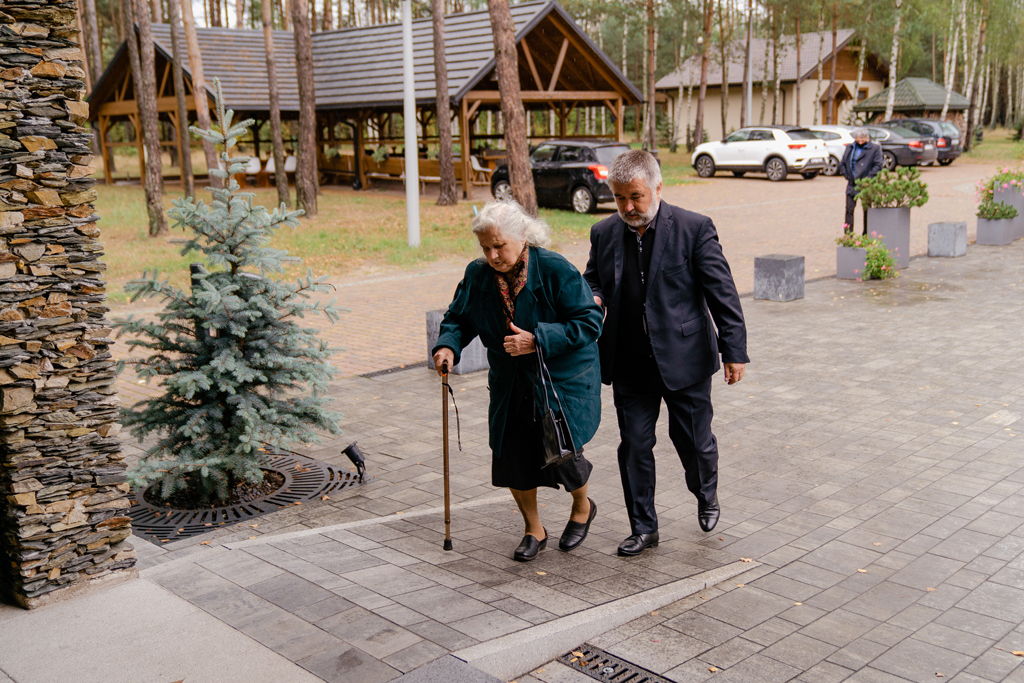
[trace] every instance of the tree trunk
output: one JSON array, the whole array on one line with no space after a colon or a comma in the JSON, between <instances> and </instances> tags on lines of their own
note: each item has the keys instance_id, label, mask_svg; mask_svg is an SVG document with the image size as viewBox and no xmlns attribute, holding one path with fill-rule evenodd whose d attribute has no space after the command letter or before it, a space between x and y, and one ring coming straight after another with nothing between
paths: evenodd
<instances>
[{"instance_id":1,"label":"tree trunk","mask_svg":"<svg viewBox=\"0 0 1024 683\"><path fill-rule=\"evenodd\" d=\"M244 0L235 0L235 12L236 28L244 28L245 4Z\"/></svg>"},{"instance_id":2,"label":"tree trunk","mask_svg":"<svg viewBox=\"0 0 1024 683\"><path fill-rule=\"evenodd\" d=\"M777 124L781 116L780 105L781 81L781 33L785 18L785 8L783 7L778 14L772 11L772 58L773 80L773 92L772 123Z\"/></svg>"},{"instance_id":3,"label":"tree trunk","mask_svg":"<svg viewBox=\"0 0 1024 683\"><path fill-rule=\"evenodd\" d=\"M821 5L819 12L817 28L818 38L817 67L817 82L815 94L813 123L816 125L821 122L820 116L821 110L820 104L822 92L823 76L824 26L825 7Z\"/></svg>"},{"instance_id":4,"label":"tree trunk","mask_svg":"<svg viewBox=\"0 0 1024 683\"><path fill-rule=\"evenodd\" d=\"M287 175L285 171L285 157L282 136L282 129L280 109L280 98L276 72L276 57L274 48L272 7L270 1L264 0L261 4L264 45L266 56L267 79L270 108L270 118L272 155L275 172L275 184L277 191L278 203L287 206L291 204Z\"/></svg>"},{"instance_id":5,"label":"tree trunk","mask_svg":"<svg viewBox=\"0 0 1024 683\"><path fill-rule=\"evenodd\" d=\"M721 66L721 74L720 99L721 103L720 110L722 137L728 134L729 86L729 64L728 45L731 35L728 13L723 10L722 0L718 0L719 26L719 47Z\"/></svg>"},{"instance_id":6,"label":"tree trunk","mask_svg":"<svg viewBox=\"0 0 1024 683\"><path fill-rule=\"evenodd\" d=\"M836 76L837 48L838 4L833 0L832 13L831 36L832 40L830 72L829 92L827 100L827 118L826 123L831 124L837 124L834 108Z\"/></svg>"},{"instance_id":7,"label":"tree trunk","mask_svg":"<svg viewBox=\"0 0 1024 683\"><path fill-rule=\"evenodd\" d=\"M751 123L748 119L747 114L748 110L751 106L750 98L752 94L751 91L751 52L753 12L752 0L747 0L747 22L744 58L743 81L743 91L741 97L740 128L745 127Z\"/></svg>"},{"instance_id":8,"label":"tree trunk","mask_svg":"<svg viewBox=\"0 0 1024 683\"><path fill-rule=\"evenodd\" d=\"M447 66L445 48L445 25L444 0L431 0L436 91L436 100L437 124L439 139L439 151L438 158L441 178L437 205L448 206L457 204L457 191L452 149L452 137L450 103L448 88Z\"/></svg>"},{"instance_id":9,"label":"tree trunk","mask_svg":"<svg viewBox=\"0 0 1024 683\"><path fill-rule=\"evenodd\" d=\"M802 78L801 59L800 55L801 51L801 40L800 13L798 10L795 19L795 38L796 60L796 78L794 86L794 102L795 112L794 125L801 126L801 121L800 88Z\"/></svg>"},{"instance_id":10,"label":"tree trunk","mask_svg":"<svg viewBox=\"0 0 1024 683\"><path fill-rule=\"evenodd\" d=\"M182 63L183 49L180 22L177 3L172 0L168 5L169 20L171 29L171 33L173 68L173 80L175 92L178 118L177 135L180 154L180 169L184 196L193 198L195 190L191 161L191 137L188 130L189 119L185 93Z\"/></svg>"},{"instance_id":11,"label":"tree trunk","mask_svg":"<svg viewBox=\"0 0 1024 683\"><path fill-rule=\"evenodd\" d=\"M157 236L167 232L167 225L162 206L162 188L161 157L156 105L155 60L152 36L150 27L148 3L144 0L124 0L123 13L127 21L126 32L136 100L138 107L141 132L144 151L144 188L146 199L150 236ZM138 25L138 38L132 25Z\"/></svg>"},{"instance_id":12,"label":"tree trunk","mask_svg":"<svg viewBox=\"0 0 1024 683\"><path fill-rule=\"evenodd\" d=\"M675 152L678 146L681 131L684 129L683 120L683 108L684 88L682 78L681 68L683 61L683 47L687 34L688 24L687 19L684 18L682 33L683 39L679 43L678 49L676 53L676 70L680 76L677 88L677 95L674 113L673 134L673 142L671 151ZM602 113L602 125L603 123L603 111Z\"/></svg>"},{"instance_id":13,"label":"tree trunk","mask_svg":"<svg viewBox=\"0 0 1024 683\"><path fill-rule=\"evenodd\" d=\"M103 71L102 52L100 42L100 31L97 17L95 0L80 0L82 23L83 45L86 56L91 85L95 86L101 76Z\"/></svg>"},{"instance_id":14,"label":"tree trunk","mask_svg":"<svg viewBox=\"0 0 1024 683\"><path fill-rule=\"evenodd\" d=\"M163 23L161 0L151 0L150 3L152 10L152 22L159 23ZM137 20L142 8L137 5L135 9L137 14L136 19Z\"/></svg>"},{"instance_id":15,"label":"tree trunk","mask_svg":"<svg viewBox=\"0 0 1024 683\"><path fill-rule=\"evenodd\" d=\"M647 100L646 115L646 125L644 149L651 152L656 152L656 104L655 79L656 39L655 35L656 23L655 7L654 0L646 0L646 11L647 23L646 30L647 38L646 61L647 65L646 72L646 96Z\"/></svg>"},{"instance_id":16,"label":"tree trunk","mask_svg":"<svg viewBox=\"0 0 1024 683\"><path fill-rule=\"evenodd\" d=\"M296 181L297 206L305 212L306 217L311 218L317 216L317 187L318 183L317 162L317 125L316 116L309 11L307 0L291 0L293 30L295 39L297 77L300 103Z\"/></svg>"},{"instance_id":17,"label":"tree trunk","mask_svg":"<svg viewBox=\"0 0 1024 683\"><path fill-rule=\"evenodd\" d=\"M334 22L333 17L333 7L332 0L323 0L323 6L321 14L321 22L322 30L327 31L333 29Z\"/></svg>"},{"instance_id":18,"label":"tree trunk","mask_svg":"<svg viewBox=\"0 0 1024 683\"><path fill-rule=\"evenodd\" d=\"M208 107L209 103L206 84L203 72L202 56L199 47L195 21L193 14L191 0L171 0L180 2L180 4L192 78L192 86L196 113L197 127L202 130L210 130L211 122ZM208 171L208 181L212 187L221 187L221 180L211 172L219 168L219 164L213 144L204 139L202 143Z\"/></svg>"},{"instance_id":19,"label":"tree trunk","mask_svg":"<svg viewBox=\"0 0 1024 683\"><path fill-rule=\"evenodd\" d=\"M900 33L902 18L902 4L903 0L895 0L895 17L892 38L892 47L890 55L890 61L888 78L889 82L889 88L885 110L884 119L888 121L892 117L895 99L895 91L897 72L897 64L899 51Z\"/></svg>"},{"instance_id":20,"label":"tree trunk","mask_svg":"<svg viewBox=\"0 0 1024 683\"><path fill-rule=\"evenodd\" d=\"M765 121L769 83L769 65L772 57L770 51L772 40L771 42L770 35L766 35L764 45L761 91L761 103L759 115L758 124L763 125ZM767 5L767 11L771 14L771 6Z\"/></svg>"},{"instance_id":21,"label":"tree trunk","mask_svg":"<svg viewBox=\"0 0 1024 683\"><path fill-rule=\"evenodd\" d=\"M499 86L511 186L514 196L530 215L537 215L537 205L535 189L529 159L525 111L521 100L514 26L507 0L487 0L495 47L496 70ZM468 150L462 152L467 155Z\"/></svg>"},{"instance_id":22,"label":"tree trunk","mask_svg":"<svg viewBox=\"0 0 1024 683\"><path fill-rule=\"evenodd\" d=\"M866 37L862 37L859 42L860 48L858 56L857 77L856 75L855 86L853 95L855 104L859 102L859 95L866 58L867 50ZM872 7L869 4L865 20L865 25L870 25Z\"/></svg>"},{"instance_id":23,"label":"tree trunk","mask_svg":"<svg viewBox=\"0 0 1024 683\"><path fill-rule=\"evenodd\" d=\"M953 19L951 15L951 30L950 41L951 47L947 49L948 55L948 63L947 72L945 75L945 97L943 106L940 115L940 120L945 120L948 112L948 107L950 100L952 91L955 86L955 81L958 58L957 52L959 45L959 31L961 25L966 25L966 0L962 0L959 21L953 25Z\"/></svg>"},{"instance_id":24,"label":"tree trunk","mask_svg":"<svg viewBox=\"0 0 1024 683\"><path fill-rule=\"evenodd\" d=\"M984 74L981 71L985 56L985 39L988 16L988 0L983 0L981 8L977 39L977 53L974 59L974 69L975 73L972 78L972 86L969 91L968 127L965 151L969 151L973 147L975 131L978 125L979 117L979 101L981 97L981 81Z\"/></svg>"},{"instance_id":25,"label":"tree trunk","mask_svg":"<svg viewBox=\"0 0 1024 683\"><path fill-rule=\"evenodd\" d=\"M703 0L702 44L699 89L693 136L693 146L695 147L703 142L704 132L704 109L707 86L711 32L714 10L712 0Z\"/></svg>"}]
</instances>

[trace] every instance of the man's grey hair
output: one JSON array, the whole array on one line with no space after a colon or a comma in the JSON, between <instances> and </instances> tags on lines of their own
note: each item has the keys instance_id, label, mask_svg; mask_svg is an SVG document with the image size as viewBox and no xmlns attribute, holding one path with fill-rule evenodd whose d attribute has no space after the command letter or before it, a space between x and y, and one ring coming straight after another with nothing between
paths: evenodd
<instances>
[{"instance_id":1,"label":"man's grey hair","mask_svg":"<svg viewBox=\"0 0 1024 683\"><path fill-rule=\"evenodd\" d=\"M622 185L626 185L634 180L639 179L646 183L649 189L653 191L662 183L662 176L660 167L656 158L648 152L643 150L630 150L619 155L613 162L609 171L608 182Z\"/></svg>"},{"instance_id":2,"label":"man's grey hair","mask_svg":"<svg viewBox=\"0 0 1024 683\"><path fill-rule=\"evenodd\" d=\"M538 218L534 218L527 213L520 204L513 200L503 200L488 202L472 221L472 229L475 234L479 234L491 228L495 228L504 236L522 241L533 246L547 246L550 242L550 229L546 222Z\"/></svg>"},{"instance_id":3,"label":"man's grey hair","mask_svg":"<svg viewBox=\"0 0 1024 683\"><path fill-rule=\"evenodd\" d=\"M856 127L851 132L851 136L855 138L860 137L870 137L869 132L865 127Z\"/></svg>"}]
</instances>

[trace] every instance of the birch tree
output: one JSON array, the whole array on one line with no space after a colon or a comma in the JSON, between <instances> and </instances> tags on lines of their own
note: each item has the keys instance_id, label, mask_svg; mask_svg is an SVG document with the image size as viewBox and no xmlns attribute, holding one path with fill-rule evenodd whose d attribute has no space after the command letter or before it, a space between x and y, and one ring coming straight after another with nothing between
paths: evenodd
<instances>
[{"instance_id":1,"label":"birch tree","mask_svg":"<svg viewBox=\"0 0 1024 683\"><path fill-rule=\"evenodd\" d=\"M275 172L275 184L279 205L290 206L291 202L287 175L284 170L286 162L282 136L282 126L280 108L280 97L276 69L276 59L273 32L273 6L269 1L265 0L261 3L261 19L264 42L270 112L269 110L272 156Z\"/></svg>"},{"instance_id":2,"label":"birch tree","mask_svg":"<svg viewBox=\"0 0 1024 683\"><path fill-rule=\"evenodd\" d=\"M700 75L699 90L693 136L693 146L703 143L704 129L704 111L707 86L709 57L714 6L711 0L702 0L702 7L703 19L702 23Z\"/></svg>"},{"instance_id":3,"label":"birch tree","mask_svg":"<svg viewBox=\"0 0 1024 683\"><path fill-rule=\"evenodd\" d=\"M889 90L888 91L884 119L887 120L891 119L893 112L895 100L895 91L897 72L897 65L899 50L901 22L902 22L902 6L903 0L895 0L895 13L892 37L892 46L890 54L890 61L888 79Z\"/></svg>"},{"instance_id":4,"label":"birch tree","mask_svg":"<svg viewBox=\"0 0 1024 683\"><path fill-rule=\"evenodd\" d=\"M306 0L291 0L293 33L295 45L297 80L300 105L298 133L298 147L296 177L296 197L297 207L305 212L305 217L310 218L317 216L318 165L317 134L318 125L316 118L311 36L309 9Z\"/></svg>"},{"instance_id":5,"label":"birch tree","mask_svg":"<svg viewBox=\"0 0 1024 683\"><path fill-rule=\"evenodd\" d=\"M209 106L208 92L203 69L202 56L200 50L191 0L170 0L180 2L180 6L190 66L193 94L196 113L197 127L201 130L209 130L211 126L208 104ZM220 167L215 150L211 142L203 138L202 143L208 171L209 184L214 187L220 187L220 181L211 171Z\"/></svg>"},{"instance_id":6,"label":"birch tree","mask_svg":"<svg viewBox=\"0 0 1024 683\"><path fill-rule=\"evenodd\" d=\"M438 157L441 178L437 205L444 206L457 204L455 169L453 161L451 120L445 47L445 21L443 0L431 0L434 55L436 114L440 148ZM463 154L468 154L468 150L464 150Z\"/></svg>"}]
</instances>

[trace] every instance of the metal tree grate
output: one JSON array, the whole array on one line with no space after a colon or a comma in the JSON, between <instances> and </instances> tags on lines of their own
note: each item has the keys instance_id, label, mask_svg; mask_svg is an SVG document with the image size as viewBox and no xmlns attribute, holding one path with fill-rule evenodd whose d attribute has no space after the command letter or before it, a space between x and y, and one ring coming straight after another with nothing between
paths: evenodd
<instances>
[{"instance_id":1,"label":"metal tree grate","mask_svg":"<svg viewBox=\"0 0 1024 683\"><path fill-rule=\"evenodd\" d=\"M267 454L261 468L276 472L285 478L283 484L273 492L254 500L223 507L194 510L166 508L153 505L147 502L141 492L132 491L133 504L129 511L134 533L157 544L191 537L253 518L306 501L319 500L322 496L359 483L358 475L292 452Z\"/></svg>"},{"instance_id":2,"label":"metal tree grate","mask_svg":"<svg viewBox=\"0 0 1024 683\"><path fill-rule=\"evenodd\" d=\"M615 656L600 648L584 643L584 644L559 657L558 661L599 681L607 681L613 683L673 683L669 679Z\"/></svg>"}]
</instances>

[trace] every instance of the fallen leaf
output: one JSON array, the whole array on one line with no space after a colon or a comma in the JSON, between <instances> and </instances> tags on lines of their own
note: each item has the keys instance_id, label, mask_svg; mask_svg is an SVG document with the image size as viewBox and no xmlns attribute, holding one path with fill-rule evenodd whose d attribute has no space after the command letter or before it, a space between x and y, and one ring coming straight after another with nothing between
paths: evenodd
<instances>
[{"instance_id":1,"label":"fallen leaf","mask_svg":"<svg viewBox=\"0 0 1024 683\"><path fill-rule=\"evenodd\" d=\"M210 543L210 541L206 540L208 541L202 541L198 544L203 545L209 545Z\"/></svg>"},{"instance_id":2,"label":"fallen leaf","mask_svg":"<svg viewBox=\"0 0 1024 683\"><path fill-rule=\"evenodd\" d=\"M252 528L258 528L259 526L258 522L253 524L249 524L248 526Z\"/></svg>"},{"instance_id":3,"label":"fallen leaf","mask_svg":"<svg viewBox=\"0 0 1024 683\"><path fill-rule=\"evenodd\" d=\"M325 495L321 496L320 500L325 501L330 499L329 495Z\"/></svg>"},{"instance_id":4,"label":"fallen leaf","mask_svg":"<svg viewBox=\"0 0 1024 683\"><path fill-rule=\"evenodd\" d=\"M714 673L719 671L718 667L710 666L706 669L710 672Z\"/></svg>"},{"instance_id":5,"label":"fallen leaf","mask_svg":"<svg viewBox=\"0 0 1024 683\"><path fill-rule=\"evenodd\" d=\"M745 584L741 583L737 583L736 586L740 588L745 587Z\"/></svg>"},{"instance_id":6,"label":"fallen leaf","mask_svg":"<svg viewBox=\"0 0 1024 683\"><path fill-rule=\"evenodd\" d=\"M171 540L169 539L160 539L160 542L163 543L167 543Z\"/></svg>"},{"instance_id":7,"label":"fallen leaf","mask_svg":"<svg viewBox=\"0 0 1024 683\"><path fill-rule=\"evenodd\" d=\"M257 536L250 536L249 535L248 540L253 540L257 538Z\"/></svg>"},{"instance_id":8,"label":"fallen leaf","mask_svg":"<svg viewBox=\"0 0 1024 683\"><path fill-rule=\"evenodd\" d=\"M546 576L547 574L547 572L543 571L537 571L536 574L540 576Z\"/></svg>"},{"instance_id":9,"label":"fallen leaf","mask_svg":"<svg viewBox=\"0 0 1024 683\"><path fill-rule=\"evenodd\" d=\"M857 569L856 571L859 573L868 573L868 570L864 569Z\"/></svg>"},{"instance_id":10,"label":"fallen leaf","mask_svg":"<svg viewBox=\"0 0 1024 683\"><path fill-rule=\"evenodd\" d=\"M872 545L878 547L876 546L880 546L883 544L880 542L873 542Z\"/></svg>"},{"instance_id":11,"label":"fallen leaf","mask_svg":"<svg viewBox=\"0 0 1024 683\"><path fill-rule=\"evenodd\" d=\"M1010 652L1012 655L1020 657L1024 657L1024 650L1015 650Z\"/></svg>"},{"instance_id":12,"label":"fallen leaf","mask_svg":"<svg viewBox=\"0 0 1024 683\"><path fill-rule=\"evenodd\" d=\"M652 616L657 616L659 615L659 611L657 610L655 610L649 613Z\"/></svg>"},{"instance_id":13,"label":"fallen leaf","mask_svg":"<svg viewBox=\"0 0 1024 683\"><path fill-rule=\"evenodd\" d=\"M204 527L208 527L212 526L212 523L204 523Z\"/></svg>"},{"instance_id":14,"label":"fallen leaf","mask_svg":"<svg viewBox=\"0 0 1024 683\"><path fill-rule=\"evenodd\" d=\"M937 589L933 587L926 587L926 592L935 592Z\"/></svg>"},{"instance_id":15,"label":"fallen leaf","mask_svg":"<svg viewBox=\"0 0 1024 683\"><path fill-rule=\"evenodd\" d=\"M585 656L583 652L579 651L572 651L571 654L576 657L583 657Z\"/></svg>"},{"instance_id":16,"label":"fallen leaf","mask_svg":"<svg viewBox=\"0 0 1024 683\"><path fill-rule=\"evenodd\" d=\"M804 604L801 602L794 602L793 605L796 606L801 606Z\"/></svg>"},{"instance_id":17,"label":"fallen leaf","mask_svg":"<svg viewBox=\"0 0 1024 683\"><path fill-rule=\"evenodd\" d=\"M740 560L741 562L748 563L752 562L752 558L747 558L741 557Z\"/></svg>"},{"instance_id":18,"label":"fallen leaf","mask_svg":"<svg viewBox=\"0 0 1024 683\"><path fill-rule=\"evenodd\" d=\"M940 678L944 677L944 674L940 672L935 672L935 677Z\"/></svg>"}]
</instances>

